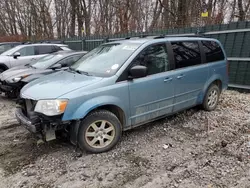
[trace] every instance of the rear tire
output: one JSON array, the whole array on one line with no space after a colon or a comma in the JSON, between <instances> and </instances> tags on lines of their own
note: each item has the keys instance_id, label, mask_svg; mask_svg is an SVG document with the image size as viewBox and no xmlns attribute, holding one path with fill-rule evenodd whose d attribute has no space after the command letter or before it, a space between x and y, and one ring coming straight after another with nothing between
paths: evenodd
<instances>
[{"instance_id":1,"label":"rear tire","mask_svg":"<svg viewBox=\"0 0 250 188\"><path fill-rule=\"evenodd\" d=\"M99 110L89 114L87 117L82 120L79 130L78 135L78 142L81 149L93 153L99 153L106 152L112 149L119 141L121 137L122 133L122 126L119 120L112 112L105 110Z\"/></svg>"},{"instance_id":2,"label":"rear tire","mask_svg":"<svg viewBox=\"0 0 250 188\"><path fill-rule=\"evenodd\" d=\"M0 74L6 70L0 68Z\"/></svg>"},{"instance_id":3,"label":"rear tire","mask_svg":"<svg viewBox=\"0 0 250 188\"><path fill-rule=\"evenodd\" d=\"M206 94L202 105L204 110L208 111L212 111L217 107L219 100L220 94L220 90L218 86L214 84L212 85L208 88L208 89Z\"/></svg>"}]
</instances>

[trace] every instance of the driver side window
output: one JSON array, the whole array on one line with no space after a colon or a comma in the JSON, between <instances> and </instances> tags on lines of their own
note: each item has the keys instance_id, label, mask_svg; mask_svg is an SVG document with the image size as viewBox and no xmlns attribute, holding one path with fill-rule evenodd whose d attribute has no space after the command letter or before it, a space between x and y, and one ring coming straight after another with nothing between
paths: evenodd
<instances>
[{"instance_id":1,"label":"driver side window","mask_svg":"<svg viewBox=\"0 0 250 188\"><path fill-rule=\"evenodd\" d=\"M158 44L152 45L146 48L134 61L133 66L138 65L142 65L147 67L148 69L148 75L151 75L167 71L169 70L169 65L167 51L166 44L164 43L162 44Z\"/></svg>"},{"instance_id":2,"label":"driver side window","mask_svg":"<svg viewBox=\"0 0 250 188\"><path fill-rule=\"evenodd\" d=\"M21 56L30 56L35 55L35 52L34 47L30 46L26 47L24 47L21 49L15 52L19 52Z\"/></svg>"}]
</instances>

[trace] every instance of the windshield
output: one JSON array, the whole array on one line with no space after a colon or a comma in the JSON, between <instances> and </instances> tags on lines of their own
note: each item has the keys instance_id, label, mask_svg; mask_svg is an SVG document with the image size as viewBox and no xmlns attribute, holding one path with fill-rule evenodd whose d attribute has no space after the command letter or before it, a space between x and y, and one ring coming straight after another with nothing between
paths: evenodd
<instances>
[{"instance_id":1,"label":"windshield","mask_svg":"<svg viewBox=\"0 0 250 188\"><path fill-rule=\"evenodd\" d=\"M51 55L47 55L37 61L33 64L31 66L38 69L44 69L48 68L52 65L53 65L61 59L62 59L63 55L57 54L58 55L49 54Z\"/></svg>"},{"instance_id":2,"label":"windshield","mask_svg":"<svg viewBox=\"0 0 250 188\"><path fill-rule=\"evenodd\" d=\"M18 46L17 46L6 51L1 54L2 55L6 55L4 56L11 55L24 46L20 45Z\"/></svg>"},{"instance_id":3,"label":"windshield","mask_svg":"<svg viewBox=\"0 0 250 188\"><path fill-rule=\"evenodd\" d=\"M139 43L128 43L124 44L118 43L112 43L110 44L105 44L98 47L88 53L76 62L71 68L72 69L79 72L84 72L95 76L106 77L114 75L123 64L133 53L141 44Z\"/></svg>"},{"instance_id":4,"label":"windshield","mask_svg":"<svg viewBox=\"0 0 250 188\"><path fill-rule=\"evenodd\" d=\"M0 54L10 49L11 49L11 45L9 44L2 44L4 45L0 45Z\"/></svg>"}]
</instances>

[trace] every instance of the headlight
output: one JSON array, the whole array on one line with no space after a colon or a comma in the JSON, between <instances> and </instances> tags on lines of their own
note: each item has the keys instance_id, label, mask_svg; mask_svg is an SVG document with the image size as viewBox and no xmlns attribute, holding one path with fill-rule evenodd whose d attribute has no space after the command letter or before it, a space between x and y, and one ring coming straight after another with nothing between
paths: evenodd
<instances>
[{"instance_id":1,"label":"headlight","mask_svg":"<svg viewBox=\"0 0 250 188\"><path fill-rule=\"evenodd\" d=\"M13 78L12 81L14 83L18 82L23 78L19 77L15 77L17 78Z\"/></svg>"},{"instance_id":2,"label":"headlight","mask_svg":"<svg viewBox=\"0 0 250 188\"><path fill-rule=\"evenodd\" d=\"M30 75L24 75L24 76L13 78L14 79L10 80L10 83L14 83L18 82L22 79L28 77Z\"/></svg>"},{"instance_id":3,"label":"headlight","mask_svg":"<svg viewBox=\"0 0 250 188\"><path fill-rule=\"evenodd\" d=\"M64 99L59 99L57 100L39 100L36 105L35 108L35 112L38 112L48 116L53 116L63 114L65 110L68 102L68 100Z\"/></svg>"}]
</instances>

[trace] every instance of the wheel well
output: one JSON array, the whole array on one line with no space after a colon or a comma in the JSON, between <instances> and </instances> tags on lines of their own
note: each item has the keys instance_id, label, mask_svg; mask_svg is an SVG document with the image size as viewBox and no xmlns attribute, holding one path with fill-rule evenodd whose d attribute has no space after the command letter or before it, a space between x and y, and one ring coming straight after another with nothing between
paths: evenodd
<instances>
[{"instance_id":1,"label":"wheel well","mask_svg":"<svg viewBox=\"0 0 250 188\"><path fill-rule=\"evenodd\" d=\"M0 69L4 70L4 71L8 69L8 67L6 65L2 64L0 64Z\"/></svg>"},{"instance_id":2,"label":"wheel well","mask_svg":"<svg viewBox=\"0 0 250 188\"><path fill-rule=\"evenodd\" d=\"M221 92L222 90L222 84L221 80L217 79L218 80L213 81L211 85L214 84L218 86Z\"/></svg>"},{"instance_id":3,"label":"wheel well","mask_svg":"<svg viewBox=\"0 0 250 188\"><path fill-rule=\"evenodd\" d=\"M105 106L101 106L92 110L92 111L88 113L90 113L97 110L107 110L111 112L116 115L116 116L119 120L121 122L122 126L124 126L126 122L125 121L125 115L122 109L119 107L115 105L103 105Z\"/></svg>"}]
</instances>

